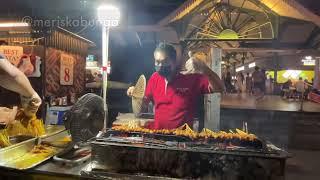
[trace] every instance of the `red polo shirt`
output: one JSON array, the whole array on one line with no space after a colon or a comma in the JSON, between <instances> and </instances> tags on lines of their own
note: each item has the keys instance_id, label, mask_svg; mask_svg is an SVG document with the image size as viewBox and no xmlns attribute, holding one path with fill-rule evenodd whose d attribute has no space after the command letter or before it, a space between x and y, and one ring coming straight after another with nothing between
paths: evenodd
<instances>
[{"instance_id":1,"label":"red polo shirt","mask_svg":"<svg viewBox=\"0 0 320 180\"><path fill-rule=\"evenodd\" d=\"M160 75L156 71L151 77L148 82L146 89L145 96L147 102L153 101L155 109L155 119L154 124L149 128L158 129L171 129L176 128L186 123L187 123L191 126L193 122L193 119L198 98L202 94L210 93L212 92L208 78L204 75L200 74L187 74L189 75L178 74L171 82L167 83L166 79Z\"/></svg>"}]
</instances>

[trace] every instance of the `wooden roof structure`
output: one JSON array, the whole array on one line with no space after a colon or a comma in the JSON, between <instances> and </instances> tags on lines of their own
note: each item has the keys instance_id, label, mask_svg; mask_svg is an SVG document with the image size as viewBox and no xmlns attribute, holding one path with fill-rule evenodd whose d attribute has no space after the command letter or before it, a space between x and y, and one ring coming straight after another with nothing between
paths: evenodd
<instances>
[{"instance_id":1,"label":"wooden roof structure","mask_svg":"<svg viewBox=\"0 0 320 180\"><path fill-rule=\"evenodd\" d=\"M1 27L0 30L0 41L5 44L12 45L41 45L54 48L68 52L81 55L86 56L89 47L95 46L95 43L89 40L71 32L64 29L60 27L44 28L38 29L40 28L34 28L30 26L26 26L24 27L9 27L11 28Z\"/></svg>"},{"instance_id":2,"label":"wooden roof structure","mask_svg":"<svg viewBox=\"0 0 320 180\"><path fill-rule=\"evenodd\" d=\"M279 55L296 54L308 54L317 53L320 46L320 17L307 9L295 0L197 0L188 0L178 8L163 19L157 23L158 26L166 27L167 26L172 27L176 30L180 40L186 43L189 49L199 49L211 47L218 47L224 49L224 57L230 58L230 62L240 64L247 63L256 58L267 58L272 57L275 53Z\"/></svg>"},{"instance_id":3,"label":"wooden roof structure","mask_svg":"<svg viewBox=\"0 0 320 180\"><path fill-rule=\"evenodd\" d=\"M267 7L276 13L281 16L293 18L307 21L311 21L320 26L320 21L319 16L318 16L314 14L310 11L294 0L270 0L250 1L234 0L230 0L232 6L233 5L234 6L252 10L259 11L259 9L253 4L256 3L260 3ZM188 14L192 11L202 3L206 2L206 0L188 0L177 9L171 13L166 17L159 22L159 24L164 25L178 20L182 18ZM219 0L215 2L217 3L221 2L224 0Z\"/></svg>"}]
</instances>

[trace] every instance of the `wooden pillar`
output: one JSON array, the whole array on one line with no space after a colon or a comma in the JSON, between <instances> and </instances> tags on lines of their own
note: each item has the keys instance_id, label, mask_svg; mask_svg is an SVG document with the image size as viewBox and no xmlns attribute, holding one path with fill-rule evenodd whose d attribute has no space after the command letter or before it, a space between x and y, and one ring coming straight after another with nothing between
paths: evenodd
<instances>
[{"instance_id":1,"label":"wooden pillar","mask_svg":"<svg viewBox=\"0 0 320 180\"><path fill-rule=\"evenodd\" d=\"M235 76L236 74L236 63L235 61L232 65L232 71L230 72L232 76Z\"/></svg>"},{"instance_id":2,"label":"wooden pillar","mask_svg":"<svg viewBox=\"0 0 320 180\"><path fill-rule=\"evenodd\" d=\"M219 93L213 93L215 94L210 94L205 96L205 114L204 127L207 128L214 130L219 130L220 128L220 106L221 94ZM210 51L211 65L211 69L221 77L221 64L222 54L222 50L218 48L211 48Z\"/></svg>"},{"instance_id":3,"label":"wooden pillar","mask_svg":"<svg viewBox=\"0 0 320 180\"><path fill-rule=\"evenodd\" d=\"M320 89L320 58L317 57L315 60L314 75L314 81L313 88L318 89Z\"/></svg>"}]
</instances>

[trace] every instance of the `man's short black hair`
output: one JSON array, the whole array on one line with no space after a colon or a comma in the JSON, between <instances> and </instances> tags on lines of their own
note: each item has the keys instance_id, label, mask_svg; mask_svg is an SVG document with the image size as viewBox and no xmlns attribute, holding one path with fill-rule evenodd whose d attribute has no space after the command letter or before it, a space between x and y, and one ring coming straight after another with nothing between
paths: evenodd
<instances>
[{"instance_id":1,"label":"man's short black hair","mask_svg":"<svg viewBox=\"0 0 320 180\"><path fill-rule=\"evenodd\" d=\"M159 51L163 52L171 59L175 61L176 61L176 50L173 45L166 43L158 43L160 44L156 47L155 51Z\"/></svg>"}]
</instances>

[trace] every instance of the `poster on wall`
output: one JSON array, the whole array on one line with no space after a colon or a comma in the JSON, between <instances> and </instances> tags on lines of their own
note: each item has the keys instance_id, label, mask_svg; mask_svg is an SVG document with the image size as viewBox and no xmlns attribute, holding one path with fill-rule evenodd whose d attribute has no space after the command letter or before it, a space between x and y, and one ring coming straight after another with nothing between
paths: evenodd
<instances>
[{"instance_id":1,"label":"poster on wall","mask_svg":"<svg viewBox=\"0 0 320 180\"><path fill-rule=\"evenodd\" d=\"M0 46L0 53L4 55L12 64L16 66L18 65L23 54L23 47L17 46Z\"/></svg>"},{"instance_id":2,"label":"poster on wall","mask_svg":"<svg viewBox=\"0 0 320 180\"><path fill-rule=\"evenodd\" d=\"M73 85L73 80L74 64L74 60L73 56L65 54L62 53L60 57L60 84L63 85Z\"/></svg>"},{"instance_id":3,"label":"poster on wall","mask_svg":"<svg viewBox=\"0 0 320 180\"><path fill-rule=\"evenodd\" d=\"M39 56L31 55L26 55L26 54L22 56L17 66L19 70L23 72L27 77L40 77L41 75L40 68L41 62L41 58Z\"/></svg>"},{"instance_id":4,"label":"poster on wall","mask_svg":"<svg viewBox=\"0 0 320 180\"><path fill-rule=\"evenodd\" d=\"M35 55L25 54L23 52L23 47L19 46L0 46L0 53L4 55L9 62L15 66L21 71L28 77L39 77L41 76L40 67L41 63L41 59L40 57Z\"/></svg>"}]
</instances>

